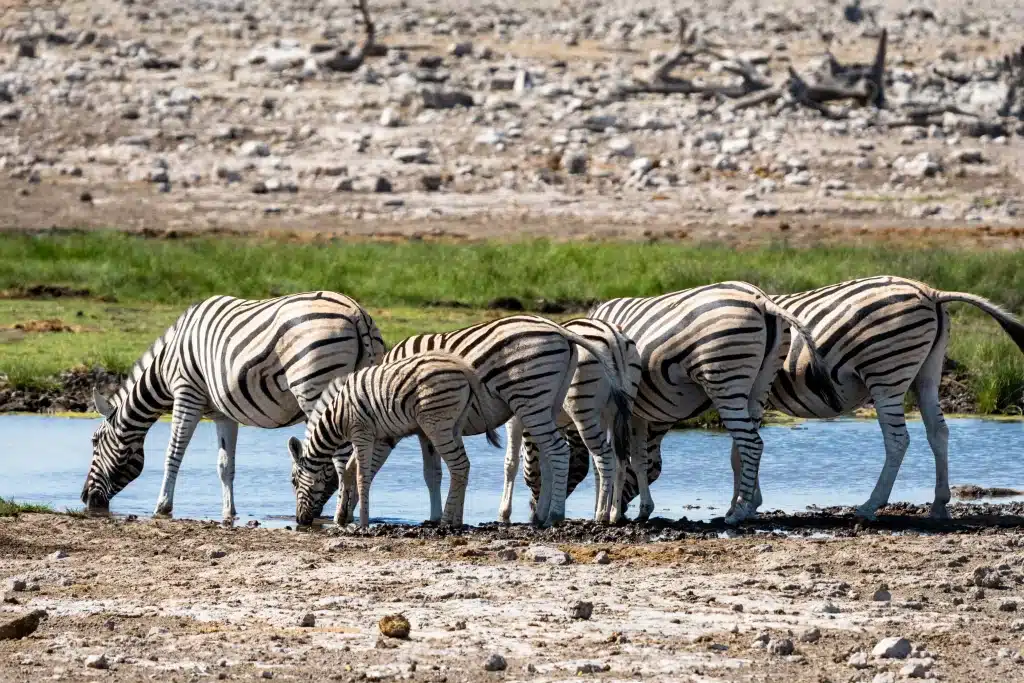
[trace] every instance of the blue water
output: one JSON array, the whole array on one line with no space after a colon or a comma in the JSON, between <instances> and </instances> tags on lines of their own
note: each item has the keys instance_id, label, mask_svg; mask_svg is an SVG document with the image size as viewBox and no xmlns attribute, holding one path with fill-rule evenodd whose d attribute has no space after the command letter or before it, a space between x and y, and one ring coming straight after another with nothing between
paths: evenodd
<instances>
[{"instance_id":1,"label":"blue water","mask_svg":"<svg viewBox=\"0 0 1024 683\"><path fill-rule=\"evenodd\" d=\"M885 458L879 428L873 420L808 421L796 427L765 427L762 432L766 447L760 470L765 510L799 511L813 505L858 505L868 498ZM90 438L98 420L27 416L0 416L0 497L52 505L57 508L82 508L79 496L90 459ZM663 442L664 472L652 488L657 515L673 518L707 519L723 515L731 499L730 440L725 434L696 430L670 433ZM289 480L290 460L285 444L290 435L302 436L301 426L276 430L239 429L235 485L236 507L242 523L252 518L271 525L289 524L295 507ZM950 482L1024 489L1024 423L950 419ZM429 517L429 502L416 438L401 441L377 477L371 491L371 516L377 520L417 522ZM177 480L174 514L181 518L219 519L221 503L214 424L205 422L197 428ZM472 464L464 521L473 524L495 520L501 495L503 475L503 450L492 449L481 436L465 439ZM151 515L158 495L170 424L158 421L146 439L146 465L140 477L112 500L111 509L115 514ZM934 484L934 464L921 422L910 422L911 444L893 491L892 501L931 502ZM589 518L593 510L594 490L592 474L568 500L567 516ZM516 489L512 521L528 521L528 497L520 475Z\"/></svg>"}]
</instances>

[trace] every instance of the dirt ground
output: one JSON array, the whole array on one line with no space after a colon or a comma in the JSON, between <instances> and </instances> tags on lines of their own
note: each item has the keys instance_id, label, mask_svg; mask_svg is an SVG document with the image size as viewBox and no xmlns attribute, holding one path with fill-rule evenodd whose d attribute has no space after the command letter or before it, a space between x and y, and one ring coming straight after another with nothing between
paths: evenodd
<instances>
[{"instance_id":1,"label":"dirt ground","mask_svg":"<svg viewBox=\"0 0 1024 683\"><path fill-rule=\"evenodd\" d=\"M0 640L0 681L72 680L187 681L214 679L478 681L482 680L809 681L892 681L915 677L954 681L1024 681L1019 605L1024 561L1021 504L980 508L952 505L955 522L937 527L919 519L921 509L895 506L879 523L863 528L844 511L825 511L791 517L769 515L756 526L730 533L713 524L655 522L609 529L574 521L553 530L493 526L450 534L431 528L381 527L366 535L337 529L312 533L256 528L224 529L209 523L32 515L0 520L0 574L7 587L0 622L40 608L48 613L34 633L23 640ZM383 638L377 621L400 612L412 623L409 639ZM889 650L903 659L872 655L883 638L907 638ZM607 554L606 565L594 561L600 550ZM313 626L299 625L311 614Z\"/></svg>"}]
</instances>

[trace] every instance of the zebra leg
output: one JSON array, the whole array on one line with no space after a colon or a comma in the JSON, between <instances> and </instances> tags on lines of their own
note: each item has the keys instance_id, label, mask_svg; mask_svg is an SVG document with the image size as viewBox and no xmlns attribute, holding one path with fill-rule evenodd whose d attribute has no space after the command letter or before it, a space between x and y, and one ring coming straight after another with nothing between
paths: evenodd
<instances>
[{"instance_id":1,"label":"zebra leg","mask_svg":"<svg viewBox=\"0 0 1024 683\"><path fill-rule=\"evenodd\" d=\"M752 419L746 400L741 406L736 406L728 399L714 400L724 425L730 434L738 454L740 467L738 493L732 512L725 517L726 524L735 524L756 514L754 503L754 491L756 487L760 460L763 450L763 442L758 432L757 423Z\"/></svg>"},{"instance_id":2,"label":"zebra leg","mask_svg":"<svg viewBox=\"0 0 1024 683\"><path fill-rule=\"evenodd\" d=\"M343 526L353 521L353 517L355 505L354 492L351 486L346 486L346 469L353 455L353 450L351 444L346 442L338 452L332 457L332 461L338 481L337 501L334 521L336 525Z\"/></svg>"},{"instance_id":3,"label":"zebra leg","mask_svg":"<svg viewBox=\"0 0 1024 683\"><path fill-rule=\"evenodd\" d=\"M877 510L888 503L889 497L904 456L909 444L909 436L906 426L902 393L896 396L884 395L879 391L871 390L879 423L881 427L885 444L885 463L875 486L868 500L856 510L857 516L870 520L875 519Z\"/></svg>"},{"instance_id":4,"label":"zebra leg","mask_svg":"<svg viewBox=\"0 0 1024 683\"><path fill-rule=\"evenodd\" d=\"M168 516L172 515L174 489L182 458L189 442L202 416L206 403L197 397L183 394L175 396L172 418L171 435L166 454L163 481L154 516Z\"/></svg>"},{"instance_id":5,"label":"zebra leg","mask_svg":"<svg viewBox=\"0 0 1024 683\"><path fill-rule=\"evenodd\" d=\"M442 525L461 527L463 523L464 506L470 468L470 462L466 454L461 434L448 430L444 432L432 434L430 439L438 453L448 467L450 476L450 485L441 520Z\"/></svg>"},{"instance_id":6,"label":"zebra leg","mask_svg":"<svg viewBox=\"0 0 1024 683\"><path fill-rule=\"evenodd\" d=\"M523 442L523 431L521 422L513 416L506 424L506 450L504 464L504 480L503 491L498 513L498 521L503 524L509 524L512 510L514 486L519 467L520 453Z\"/></svg>"},{"instance_id":7,"label":"zebra leg","mask_svg":"<svg viewBox=\"0 0 1024 683\"><path fill-rule=\"evenodd\" d=\"M233 524L236 514L233 492L233 481L235 473L235 458L238 430L238 423L220 416L215 422L219 444L218 457L218 472L222 487L222 519L224 524L229 526Z\"/></svg>"},{"instance_id":8,"label":"zebra leg","mask_svg":"<svg viewBox=\"0 0 1024 683\"><path fill-rule=\"evenodd\" d=\"M430 441L421 434L419 438L423 463L423 472L424 480L428 489L430 501L430 522L438 522L442 519L441 490L442 475L441 466L441 459Z\"/></svg>"},{"instance_id":9,"label":"zebra leg","mask_svg":"<svg viewBox=\"0 0 1024 683\"><path fill-rule=\"evenodd\" d=\"M372 442L364 444L353 443L356 472L356 486L359 500L360 518L360 526L364 528L368 527L370 518L369 507L369 491L372 480L371 460L375 444Z\"/></svg>"},{"instance_id":10,"label":"zebra leg","mask_svg":"<svg viewBox=\"0 0 1024 683\"><path fill-rule=\"evenodd\" d=\"M640 498L639 508L636 520L642 522L647 520L654 511L654 503L650 491L648 476L648 424L646 420L634 416L631 421L632 425L631 452L630 465L636 477L637 488ZM620 507L616 504L616 508Z\"/></svg>"},{"instance_id":11,"label":"zebra leg","mask_svg":"<svg viewBox=\"0 0 1024 683\"><path fill-rule=\"evenodd\" d=\"M935 495L930 514L933 518L948 519L949 515L946 506L950 499L948 472L948 441L949 431L941 410L939 399L939 385L942 363L945 353L944 344L937 354L934 348L922 367L915 381L922 418L926 428L927 438L934 456L936 474Z\"/></svg>"},{"instance_id":12,"label":"zebra leg","mask_svg":"<svg viewBox=\"0 0 1024 683\"><path fill-rule=\"evenodd\" d=\"M600 523L609 523L612 504L613 490L616 472L616 456L598 419L594 419L593 413L572 416L580 438L594 464L596 483L596 499L594 520ZM574 459L574 449L570 448L570 457Z\"/></svg>"},{"instance_id":13,"label":"zebra leg","mask_svg":"<svg viewBox=\"0 0 1024 683\"><path fill-rule=\"evenodd\" d=\"M553 419L549 420L547 424L538 421L535 415L530 417L538 424L531 425L524 419L524 427L539 450L542 470L541 490L534 522L544 525L557 524L565 519L565 502L569 464L569 448L564 437L557 428Z\"/></svg>"},{"instance_id":14,"label":"zebra leg","mask_svg":"<svg viewBox=\"0 0 1024 683\"><path fill-rule=\"evenodd\" d=\"M531 493L529 506L530 520L537 520L537 510L541 489L542 467L538 448L528 435L524 435L523 444L521 448L524 480Z\"/></svg>"}]
</instances>

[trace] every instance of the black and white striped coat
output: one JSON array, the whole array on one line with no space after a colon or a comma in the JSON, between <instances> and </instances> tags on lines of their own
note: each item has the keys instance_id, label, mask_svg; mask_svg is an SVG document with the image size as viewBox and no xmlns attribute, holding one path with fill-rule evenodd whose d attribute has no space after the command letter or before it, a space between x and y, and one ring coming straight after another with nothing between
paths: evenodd
<instances>
[{"instance_id":1,"label":"black and white striped coat","mask_svg":"<svg viewBox=\"0 0 1024 683\"><path fill-rule=\"evenodd\" d=\"M613 431L616 453L628 453L629 398L619 383L614 363L599 346L545 318L527 315L516 315L446 333L413 336L401 342L386 354L384 361L389 362L429 350L444 350L460 356L478 372L485 389L483 401L472 401L465 432L470 435L496 428L514 416L521 422L527 440L536 446L542 462L550 462L551 486L541 485L534 523L554 523L563 520L569 453L564 438L557 428L557 420L577 364L579 346L596 357L608 377L612 399L617 408L619 429ZM440 519L440 460L424 442L424 475L431 498L431 520Z\"/></svg>"},{"instance_id":2,"label":"black and white striped coat","mask_svg":"<svg viewBox=\"0 0 1024 683\"><path fill-rule=\"evenodd\" d=\"M421 353L360 370L343 378L336 378L321 396L314 414L308 422L304 441L290 438L289 447L293 460L292 482L296 495L296 522L301 525L312 524L316 504L326 490L332 474L332 459L345 443L351 443L353 451L344 477L343 494L339 496L339 508L347 507L353 487L359 498L361 527L369 525L369 492L373 476L385 462L397 440L415 433L427 441L448 467L451 481L441 524L462 526L465 493L470 469L462 438L470 402L483 396L485 391L475 370L461 358L450 353L434 351ZM487 429L487 439L495 446L499 445L494 430Z\"/></svg>"},{"instance_id":3,"label":"black and white striped coat","mask_svg":"<svg viewBox=\"0 0 1024 683\"><path fill-rule=\"evenodd\" d=\"M613 399L613 389L598 358L585 349L580 349L578 362L557 423L560 428L574 426L567 433L579 438L579 447L587 452L594 463L597 483L594 520L606 523L616 516L621 504L614 501L614 487L617 459L613 446L605 436L614 429L618 409ZM635 343L614 325L598 319L581 318L562 323L565 328L578 334L602 350L604 355L611 360L618 374L619 384L625 390L630 412L641 378L641 361ZM510 521L514 483L519 463L519 455L522 451L527 462L523 470L533 474L526 482L532 493L531 504L538 498L541 480L537 448L532 444L523 444L523 431L518 419L514 418L507 423L508 445L506 452L504 490L499 511L499 521L506 523ZM582 478L569 471L567 496ZM583 464L585 476L588 463L585 458Z\"/></svg>"},{"instance_id":4,"label":"black and white striped coat","mask_svg":"<svg viewBox=\"0 0 1024 683\"><path fill-rule=\"evenodd\" d=\"M855 409L870 399L875 406L885 445L885 463L870 498L858 508L858 515L872 519L879 508L886 504L909 442L903 406L906 392L914 386L936 466L936 483L931 515L945 518L950 497L948 478L948 429L940 409L938 393L942 367L949 338L949 318L945 308L951 302L968 302L992 316L1024 351L1024 324L985 298L970 294L940 291L920 282L894 276L880 276L849 281L809 291L772 297L777 304L801 320L812 333L825 362L831 380L841 400L838 406L829 405L809 386L807 353L798 347L788 353L769 395L772 407L794 416L809 418L829 418ZM652 481L660 474L660 449L652 449L647 478ZM585 462L586 454L574 452L573 459ZM755 491L755 503L760 504L760 490ZM625 502L636 493L626 490ZM734 453L734 476L737 464Z\"/></svg>"},{"instance_id":5,"label":"black and white striped coat","mask_svg":"<svg viewBox=\"0 0 1024 683\"><path fill-rule=\"evenodd\" d=\"M122 386L110 400L94 394L96 406L105 418L93 435L93 457L81 495L90 510L107 510L111 498L139 475L144 465L143 441L151 425L164 413L172 412L171 435L156 515L171 514L177 472L191 436L203 415L215 419L220 447L218 469L222 485L224 521L234 519L233 485L235 448L239 424L269 428L284 427L304 420L331 379L377 362L384 352L383 340L370 315L351 298L323 290L263 300L247 300L218 295L190 307L136 362Z\"/></svg>"},{"instance_id":6,"label":"black and white striped coat","mask_svg":"<svg viewBox=\"0 0 1024 683\"><path fill-rule=\"evenodd\" d=\"M636 488L642 498L638 518L646 519L654 509L647 479L649 454L657 453L662 437L678 422L695 416L714 406L731 436L741 464L737 495L726 520L733 524L755 512L754 496L763 444L758 431L764 399L790 345L790 326L798 333L794 348L809 350L809 387L828 404L839 404L809 335L796 318L772 302L759 288L744 282L725 282L649 298L614 299L599 306L587 316L613 323L635 342L641 358L641 381L634 404L630 462ZM621 495L624 503L631 497L628 490ZM586 458L582 452L574 453L574 459Z\"/></svg>"}]
</instances>

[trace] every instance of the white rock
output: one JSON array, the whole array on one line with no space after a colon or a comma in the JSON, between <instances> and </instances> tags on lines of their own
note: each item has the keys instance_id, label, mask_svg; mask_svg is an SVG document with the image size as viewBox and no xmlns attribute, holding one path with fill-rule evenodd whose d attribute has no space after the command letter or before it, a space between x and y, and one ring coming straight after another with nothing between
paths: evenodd
<instances>
[{"instance_id":1,"label":"white rock","mask_svg":"<svg viewBox=\"0 0 1024 683\"><path fill-rule=\"evenodd\" d=\"M623 136L619 136L611 139L608 143L608 150L613 156L632 157L635 155L635 148L631 140L627 137Z\"/></svg>"},{"instance_id":2,"label":"white rock","mask_svg":"<svg viewBox=\"0 0 1024 683\"><path fill-rule=\"evenodd\" d=\"M964 148L966 149L957 150L952 156L953 160L960 163L969 164L977 164L984 163L985 159L982 150L975 148Z\"/></svg>"},{"instance_id":3,"label":"white rock","mask_svg":"<svg viewBox=\"0 0 1024 683\"><path fill-rule=\"evenodd\" d=\"M897 659L904 659L909 656L912 648L910 641L905 638L899 637L888 637L878 642L874 647L871 654L875 657Z\"/></svg>"},{"instance_id":4,"label":"white rock","mask_svg":"<svg viewBox=\"0 0 1024 683\"><path fill-rule=\"evenodd\" d=\"M806 186L810 184L811 180L810 172L806 170L803 170L787 174L783 179L783 183L788 186Z\"/></svg>"},{"instance_id":5,"label":"white rock","mask_svg":"<svg viewBox=\"0 0 1024 683\"><path fill-rule=\"evenodd\" d=\"M918 155L913 159L902 164L901 172L905 175L917 178L932 177L938 173L941 169L941 165L929 153L925 152Z\"/></svg>"},{"instance_id":6,"label":"white rock","mask_svg":"<svg viewBox=\"0 0 1024 683\"><path fill-rule=\"evenodd\" d=\"M401 147L394 150L391 157L403 163L424 163L428 161L429 150L417 147Z\"/></svg>"},{"instance_id":7,"label":"white rock","mask_svg":"<svg viewBox=\"0 0 1024 683\"><path fill-rule=\"evenodd\" d=\"M540 545L532 545L526 549L523 555L526 559L535 562L540 562L557 565L566 565L572 563L572 558L566 553L556 548Z\"/></svg>"},{"instance_id":8,"label":"white rock","mask_svg":"<svg viewBox=\"0 0 1024 683\"><path fill-rule=\"evenodd\" d=\"M399 116L395 110L389 107L383 110L379 119L379 125L386 127L397 127L401 125L401 121Z\"/></svg>"},{"instance_id":9,"label":"white rock","mask_svg":"<svg viewBox=\"0 0 1024 683\"><path fill-rule=\"evenodd\" d=\"M895 678L893 672L882 672L875 675L872 680L872 683L895 683Z\"/></svg>"},{"instance_id":10,"label":"white rock","mask_svg":"<svg viewBox=\"0 0 1024 683\"><path fill-rule=\"evenodd\" d=\"M505 140L504 134L494 129L489 129L476 136L475 140L475 144L492 146L501 143Z\"/></svg>"},{"instance_id":11,"label":"white rock","mask_svg":"<svg viewBox=\"0 0 1024 683\"><path fill-rule=\"evenodd\" d=\"M853 668L858 669L864 669L869 666L867 653L863 652L857 652L848 657L847 664Z\"/></svg>"},{"instance_id":12,"label":"white rock","mask_svg":"<svg viewBox=\"0 0 1024 683\"><path fill-rule=\"evenodd\" d=\"M269 156L271 151L269 146L265 142L253 140L248 140L240 145L238 149L238 155L248 157L265 157Z\"/></svg>"},{"instance_id":13,"label":"white rock","mask_svg":"<svg viewBox=\"0 0 1024 683\"><path fill-rule=\"evenodd\" d=\"M105 654L101 654L91 655L87 656L84 661L86 667L96 669L108 669L108 662Z\"/></svg>"},{"instance_id":14,"label":"white rock","mask_svg":"<svg viewBox=\"0 0 1024 683\"><path fill-rule=\"evenodd\" d=\"M637 175L643 175L652 169L654 165L652 160L647 157L639 157L630 162L629 167L630 172Z\"/></svg>"},{"instance_id":15,"label":"white rock","mask_svg":"<svg viewBox=\"0 0 1024 683\"><path fill-rule=\"evenodd\" d=\"M751 141L747 138L736 138L732 139L726 140L721 144L721 151L725 154L733 155L746 153L752 149Z\"/></svg>"},{"instance_id":16,"label":"white rock","mask_svg":"<svg viewBox=\"0 0 1024 683\"><path fill-rule=\"evenodd\" d=\"M920 662L909 662L903 666L900 671L901 676L908 678L925 678L926 670Z\"/></svg>"},{"instance_id":17,"label":"white rock","mask_svg":"<svg viewBox=\"0 0 1024 683\"><path fill-rule=\"evenodd\" d=\"M830 601L826 601L815 609L816 612L826 614L833 614L840 613L841 609Z\"/></svg>"},{"instance_id":18,"label":"white rock","mask_svg":"<svg viewBox=\"0 0 1024 683\"><path fill-rule=\"evenodd\" d=\"M821 637L821 631L816 627L811 627L806 629L800 633L799 640L806 643L813 643L818 641Z\"/></svg>"}]
</instances>

